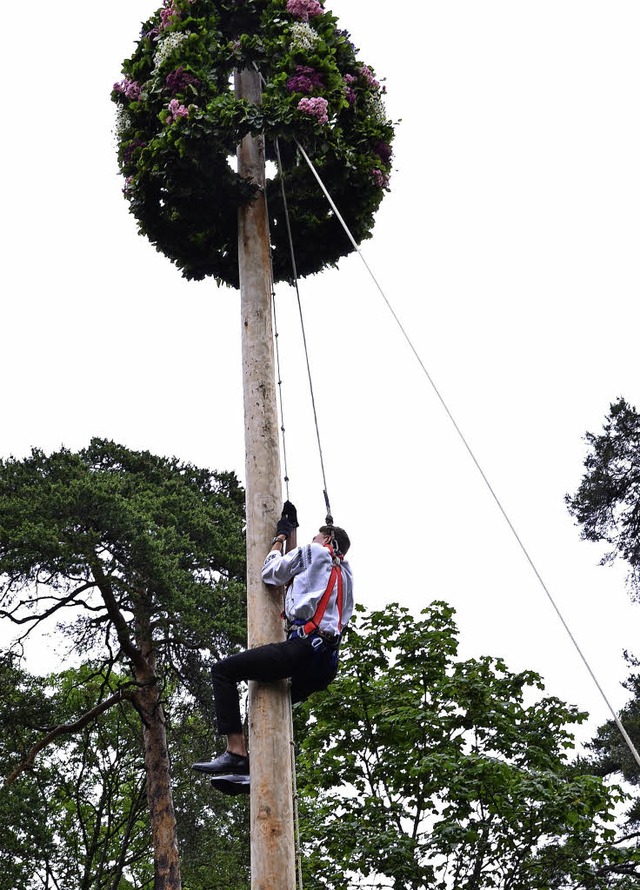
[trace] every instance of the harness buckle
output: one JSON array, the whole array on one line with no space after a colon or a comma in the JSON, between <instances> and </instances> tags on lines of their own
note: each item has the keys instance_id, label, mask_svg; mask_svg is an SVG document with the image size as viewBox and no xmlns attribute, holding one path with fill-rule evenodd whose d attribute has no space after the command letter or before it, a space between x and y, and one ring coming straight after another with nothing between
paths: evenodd
<instances>
[{"instance_id":1,"label":"harness buckle","mask_svg":"<svg viewBox=\"0 0 640 890\"><path fill-rule=\"evenodd\" d=\"M298 637L304 639L308 636L304 629L304 624L295 622L296 623L287 623L287 638L290 639L294 637Z\"/></svg>"}]
</instances>

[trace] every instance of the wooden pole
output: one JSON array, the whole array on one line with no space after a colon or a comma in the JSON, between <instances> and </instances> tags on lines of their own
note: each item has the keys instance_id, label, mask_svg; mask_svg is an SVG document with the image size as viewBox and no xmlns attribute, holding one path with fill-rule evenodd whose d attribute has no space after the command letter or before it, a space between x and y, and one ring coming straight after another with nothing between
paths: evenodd
<instances>
[{"instance_id":1,"label":"wooden pole","mask_svg":"<svg viewBox=\"0 0 640 890\"><path fill-rule=\"evenodd\" d=\"M265 193L264 138L247 136L238 148L238 174L253 181L261 188L257 198L239 211L239 270L240 274L246 465L247 557L248 643L252 647L284 639L281 595L262 584L260 572L281 511L282 497L271 302L270 248ZM295 890L295 844L293 834L292 785L288 688L285 680L276 684L250 683L249 734L251 778L251 890ZM257 104L262 100L259 73L246 69L236 73L235 94Z\"/></svg>"}]
</instances>

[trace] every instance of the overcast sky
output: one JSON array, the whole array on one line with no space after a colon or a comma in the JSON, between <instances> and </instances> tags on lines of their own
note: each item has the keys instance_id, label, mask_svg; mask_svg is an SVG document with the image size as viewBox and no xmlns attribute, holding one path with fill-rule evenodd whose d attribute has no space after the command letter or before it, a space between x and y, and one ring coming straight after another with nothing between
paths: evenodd
<instances>
[{"instance_id":1,"label":"overcast sky","mask_svg":"<svg viewBox=\"0 0 640 890\"><path fill-rule=\"evenodd\" d=\"M387 88L387 111L398 124L391 189L377 217L375 236L361 248L615 707L625 703L623 648L639 653L640 605L632 605L624 589L624 567L599 568L600 547L581 542L562 498L580 482L586 430L599 431L610 403L621 395L640 406L637 339L639 286L640 128L638 113L640 7L635 0L519 0L424 2L396 6L376 0L326 0ZM117 176L110 90L155 4L152 0L114 0L108 6L70 0L62 7L34 0L27 35L5 40L2 65L14 88L5 100L3 154L3 424L0 455L25 456L32 447L81 449L94 435L216 469L244 473L239 294L212 282L190 283L137 233ZM397 599L416 613L434 598L448 600L457 610L462 655L500 654L513 669L531 668L544 674L547 691L592 712L591 728L609 714L471 460L359 257L352 256L334 269L300 283L334 520L349 529L358 599L373 608ZM299 506L302 537L313 535L325 511L294 298L289 288L278 290L291 499Z\"/></svg>"}]
</instances>

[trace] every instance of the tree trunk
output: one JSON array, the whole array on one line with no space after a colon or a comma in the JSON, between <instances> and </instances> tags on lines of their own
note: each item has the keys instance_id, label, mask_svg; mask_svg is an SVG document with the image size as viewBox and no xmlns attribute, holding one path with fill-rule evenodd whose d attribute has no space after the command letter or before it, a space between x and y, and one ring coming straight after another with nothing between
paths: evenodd
<instances>
[{"instance_id":1,"label":"tree trunk","mask_svg":"<svg viewBox=\"0 0 640 890\"><path fill-rule=\"evenodd\" d=\"M156 663L149 621L137 619L137 644L147 665L146 671L136 670L136 681L141 685L135 697L143 725L144 754L147 783L147 797L152 831L154 862L154 890L181 890L181 877L178 850L176 821L172 796L169 757L164 713L160 697L160 687L156 671Z\"/></svg>"}]
</instances>

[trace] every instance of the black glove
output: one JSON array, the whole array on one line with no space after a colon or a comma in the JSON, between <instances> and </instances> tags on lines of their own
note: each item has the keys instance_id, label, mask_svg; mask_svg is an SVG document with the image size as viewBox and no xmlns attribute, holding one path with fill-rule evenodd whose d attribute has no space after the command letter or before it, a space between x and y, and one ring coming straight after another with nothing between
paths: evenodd
<instances>
[{"instance_id":1,"label":"black glove","mask_svg":"<svg viewBox=\"0 0 640 890\"><path fill-rule=\"evenodd\" d=\"M277 535L284 535L289 538L294 529L298 527L297 514L296 508L290 501L286 501L284 504L282 513L277 525Z\"/></svg>"},{"instance_id":2,"label":"black glove","mask_svg":"<svg viewBox=\"0 0 640 890\"><path fill-rule=\"evenodd\" d=\"M281 518L277 524L277 530L276 535L285 535L287 538L293 533L294 527L290 521L285 518Z\"/></svg>"},{"instance_id":3,"label":"black glove","mask_svg":"<svg viewBox=\"0 0 640 890\"><path fill-rule=\"evenodd\" d=\"M288 500L284 502L282 514L280 518L288 520L291 524L293 528L297 528L299 524L297 517L297 511L295 506Z\"/></svg>"}]
</instances>

